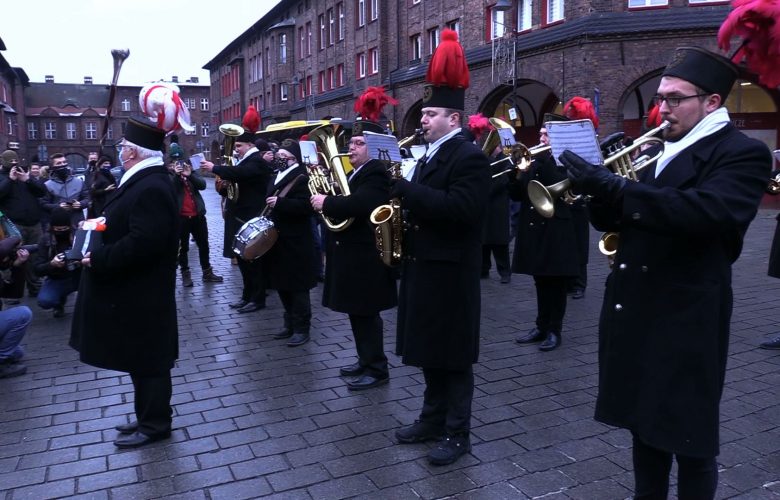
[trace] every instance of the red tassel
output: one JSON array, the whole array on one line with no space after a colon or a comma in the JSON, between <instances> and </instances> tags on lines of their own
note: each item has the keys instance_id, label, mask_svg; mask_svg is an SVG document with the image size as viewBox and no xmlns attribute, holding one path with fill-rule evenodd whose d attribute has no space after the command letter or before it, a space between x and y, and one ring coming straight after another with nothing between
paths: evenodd
<instances>
[{"instance_id":1,"label":"red tassel","mask_svg":"<svg viewBox=\"0 0 780 500\"><path fill-rule=\"evenodd\" d=\"M563 111L564 115L570 119L576 120L581 119L590 119L595 127L593 128L598 128L599 120L592 102L588 99L577 96L569 100L564 106Z\"/></svg>"},{"instance_id":2,"label":"red tassel","mask_svg":"<svg viewBox=\"0 0 780 500\"><path fill-rule=\"evenodd\" d=\"M434 52L429 64L426 75L426 81L434 85L441 86L447 86L454 89L459 88L468 88L470 84L468 67L463 49L458 40L458 36L455 31L448 29L443 29L441 36L441 42Z\"/></svg>"},{"instance_id":3,"label":"red tassel","mask_svg":"<svg viewBox=\"0 0 780 500\"><path fill-rule=\"evenodd\" d=\"M660 125L661 121L660 109L658 105L653 105L648 112L646 120L646 125L648 129L652 129L657 127Z\"/></svg>"},{"instance_id":4,"label":"red tassel","mask_svg":"<svg viewBox=\"0 0 780 500\"><path fill-rule=\"evenodd\" d=\"M481 113L469 116L468 127L471 132L478 140L487 132L493 129L492 125L490 124L489 119Z\"/></svg>"},{"instance_id":5,"label":"red tassel","mask_svg":"<svg viewBox=\"0 0 780 500\"><path fill-rule=\"evenodd\" d=\"M254 106L250 105L247 110L242 120L242 126L246 132L255 133L259 129L261 121L260 116Z\"/></svg>"},{"instance_id":6,"label":"red tassel","mask_svg":"<svg viewBox=\"0 0 780 500\"><path fill-rule=\"evenodd\" d=\"M358 97L354 105L354 111L360 115L365 120L376 122L380 119L383 107L388 104L397 105L398 101L385 93L384 87L368 87L361 96Z\"/></svg>"},{"instance_id":7,"label":"red tassel","mask_svg":"<svg viewBox=\"0 0 780 500\"><path fill-rule=\"evenodd\" d=\"M743 40L743 44L732 57L732 61L738 64L744 60L747 64L747 68L758 75L759 82L770 88L774 88L780 85L780 20L780 3L776 0L732 0L732 10L719 29L718 38L718 46L725 51L730 50L731 39L735 36L740 36Z\"/></svg>"}]
</instances>

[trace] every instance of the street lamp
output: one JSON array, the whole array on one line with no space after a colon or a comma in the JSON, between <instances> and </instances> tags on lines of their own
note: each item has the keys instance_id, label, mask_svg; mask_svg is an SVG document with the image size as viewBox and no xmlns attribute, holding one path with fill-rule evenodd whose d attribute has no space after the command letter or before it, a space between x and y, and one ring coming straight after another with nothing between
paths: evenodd
<instances>
[{"instance_id":1,"label":"street lamp","mask_svg":"<svg viewBox=\"0 0 780 500\"><path fill-rule=\"evenodd\" d=\"M512 0L498 0L497 2L491 9L495 11L507 11L511 9L512 7Z\"/></svg>"}]
</instances>

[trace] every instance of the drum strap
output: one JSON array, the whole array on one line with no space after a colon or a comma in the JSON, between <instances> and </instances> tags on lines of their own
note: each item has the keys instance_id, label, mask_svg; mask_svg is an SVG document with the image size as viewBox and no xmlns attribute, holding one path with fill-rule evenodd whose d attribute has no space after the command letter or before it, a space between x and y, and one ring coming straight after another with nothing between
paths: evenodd
<instances>
[{"instance_id":1,"label":"drum strap","mask_svg":"<svg viewBox=\"0 0 780 500\"><path fill-rule=\"evenodd\" d=\"M282 189L275 192L274 195L279 198L282 198L286 196L298 182L301 179L307 177L303 174L300 174L296 177ZM260 215L261 217L265 217L271 209L268 205L266 205Z\"/></svg>"}]
</instances>

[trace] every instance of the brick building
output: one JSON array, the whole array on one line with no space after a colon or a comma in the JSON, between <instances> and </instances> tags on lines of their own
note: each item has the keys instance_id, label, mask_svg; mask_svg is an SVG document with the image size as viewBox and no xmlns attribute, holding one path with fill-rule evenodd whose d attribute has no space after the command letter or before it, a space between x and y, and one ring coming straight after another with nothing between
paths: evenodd
<instances>
[{"instance_id":1,"label":"brick building","mask_svg":"<svg viewBox=\"0 0 780 500\"><path fill-rule=\"evenodd\" d=\"M542 116L577 94L597 101L602 135L623 129L630 135L639 135L642 121L673 48L684 45L698 45L717 51L716 32L729 11L728 3L698 0L503 0L512 7L505 11L495 9L497 0L281 0L273 9L233 41L203 67L211 72L213 148L221 141L215 125L239 121L248 104L254 104L262 114L263 126L276 122L333 116L351 119L354 100L367 86L384 85L401 103L385 110L402 137L411 133L418 125L424 75L430 55L445 27L458 31L471 70L471 85L466 94L466 112L501 117L515 126L519 140L534 145ZM755 76L744 72L727 104L735 124L747 133L765 141L772 150L778 146L779 90L758 87Z\"/></svg>"},{"instance_id":2,"label":"brick building","mask_svg":"<svg viewBox=\"0 0 780 500\"><path fill-rule=\"evenodd\" d=\"M20 130L24 130L25 125L24 116L24 89L29 83L29 79L23 69L18 67L12 67L0 52L0 150L19 149L23 138L20 135ZM0 51L6 50L4 43L0 38Z\"/></svg>"}]
</instances>

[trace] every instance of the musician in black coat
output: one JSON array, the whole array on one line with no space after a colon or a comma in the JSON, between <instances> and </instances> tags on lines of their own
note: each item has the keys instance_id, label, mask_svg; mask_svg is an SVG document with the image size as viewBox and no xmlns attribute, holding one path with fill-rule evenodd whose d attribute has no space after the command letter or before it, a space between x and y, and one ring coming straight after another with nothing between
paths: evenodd
<instances>
[{"instance_id":1,"label":"musician in black coat","mask_svg":"<svg viewBox=\"0 0 780 500\"><path fill-rule=\"evenodd\" d=\"M488 278L491 265L491 253L495 261L497 271L500 277L500 282L506 284L511 281L511 271L509 257L510 228L508 182L512 173L503 173L508 169L512 169L512 164L503 153L503 149L499 144L491 157L491 174L495 176L491 180L488 208L482 235L483 251L483 256L481 273L483 278Z\"/></svg>"},{"instance_id":2,"label":"musician in black coat","mask_svg":"<svg viewBox=\"0 0 780 500\"><path fill-rule=\"evenodd\" d=\"M536 326L528 332L518 337L515 342L522 344L541 342L539 349L543 351L553 350L561 344L561 332L566 309L568 284L579 271L579 254L574 224L570 207L559 197L554 204L554 215L549 218L543 216L535 209L528 196L528 183L534 179L546 186L556 183L566 178L566 170L557 166L549 151L535 155L528 171L517 176L513 175L509 187L509 192L511 199L522 202L516 231L517 237L514 249L513 272L533 276L537 298ZM540 128L540 143L549 144L546 128Z\"/></svg>"},{"instance_id":3,"label":"musician in black coat","mask_svg":"<svg viewBox=\"0 0 780 500\"><path fill-rule=\"evenodd\" d=\"M678 498L714 499L718 480L719 406L725 378L732 307L731 266L741 252L743 237L758 208L770 172L771 158L766 145L741 133L731 123L727 110L722 107L738 73L729 60L696 47L677 48L674 58L664 71L656 97L662 119L671 124L663 133L665 149L658 162L641 170L639 182L628 181L601 166L591 165L567 150L560 156L577 191L593 197L590 204L591 222L600 231L619 231L619 244L611 274L607 279L599 328L599 391L596 404L596 420L632 431L636 498L667 498L672 459L678 462Z\"/></svg>"},{"instance_id":4,"label":"musician in black coat","mask_svg":"<svg viewBox=\"0 0 780 500\"><path fill-rule=\"evenodd\" d=\"M397 292L393 269L383 264L377 249L374 226L369 220L369 216L375 208L388 202L390 182L386 163L369 159L368 149L362 131L368 130L378 133L384 133L382 127L361 121L355 123L348 150L350 162L355 168L349 179L350 194L346 196L312 195L311 202L314 209L335 220L354 219L344 231L330 232L327 239L326 255L327 261L323 297L323 305L335 311L348 313L358 356L358 362L340 369L340 375L347 377L347 385L350 390L366 389L385 384L389 378L387 358L383 346L383 321L379 312L397 306Z\"/></svg>"},{"instance_id":5,"label":"musician in black coat","mask_svg":"<svg viewBox=\"0 0 780 500\"><path fill-rule=\"evenodd\" d=\"M316 252L311 222L314 212L311 206L306 171L302 164L300 148L297 142L288 139L284 141L276 154L284 167L269 184L267 202L271 210L269 218L273 221L278 231L278 239L272 248L261 259L268 287L277 291L284 308L284 330L273 336L277 339L288 339L287 346L293 347L302 345L309 341L311 321L310 289L317 285Z\"/></svg>"},{"instance_id":6,"label":"musician in black coat","mask_svg":"<svg viewBox=\"0 0 780 500\"><path fill-rule=\"evenodd\" d=\"M235 165L217 166L208 161L201 161L201 169L212 172L224 180L232 182L237 186L238 196L236 200L226 199L224 212L225 222L223 256L230 258L237 256L233 251L234 238L244 223L260 215L264 208L269 183L273 173L272 167L264 158L265 151L260 151L254 144L254 133L246 132L236 139L234 148L239 158ZM243 285L240 299L228 305L241 313L251 312L264 308L266 300L265 280L262 275L262 265L260 260L246 260L238 256L238 266L242 277Z\"/></svg>"},{"instance_id":7,"label":"musician in black coat","mask_svg":"<svg viewBox=\"0 0 780 500\"><path fill-rule=\"evenodd\" d=\"M780 214L776 215L777 223L770 251L768 269L768 275L776 278L780 278ZM761 343L760 347L764 349L776 350L780 348L780 334L772 339ZM777 190L780 187L774 179L777 179L780 174L780 170L774 170L771 175L773 189L768 188L768 192L773 195L779 194ZM774 152L776 158L780 160L780 149Z\"/></svg>"},{"instance_id":8,"label":"musician in black coat","mask_svg":"<svg viewBox=\"0 0 780 500\"><path fill-rule=\"evenodd\" d=\"M178 211L174 190L160 151L165 132L145 123L131 119L128 123L120 154L126 172L117 190L105 205L106 229L102 233L102 245L86 254L82 262L82 275L73 320L70 345L79 352L81 361L103 369L129 372L134 389L135 421L116 427L124 435L113 443L118 447L138 447L170 436L172 417L170 402L172 391L170 370L178 356L178 334L175 295L176 262L178 246Z\"/></svg>"},{"instance_id":9,"label":"musician in black coat","mask_svg":"<svg viewBox=\"0 0 780 500\"><path fill-rule=\"evenodd\" d=\"M421 124L425 141L430 144L427 153L417 164L412 181L394 180L391 197L401 196L408 229L404 234L397 328L397 351L404 364L421 367L426 385L419 421L395 432L399 443L413 443L443 438L427 457L433 465L451 464L470 450L470 427L474 382L472 364L478 361L480 320L480 281L482 254L481 236L488 199L490 172L488 159L477 146L462 137L461 128L468 71L463 57L464 68L456 72L465 75L466 82L454 82L453 86L427 85L424 93ZM445 30L443 40L430 64L452 46L453 32Z\"/></svg>"}]
</instances>

